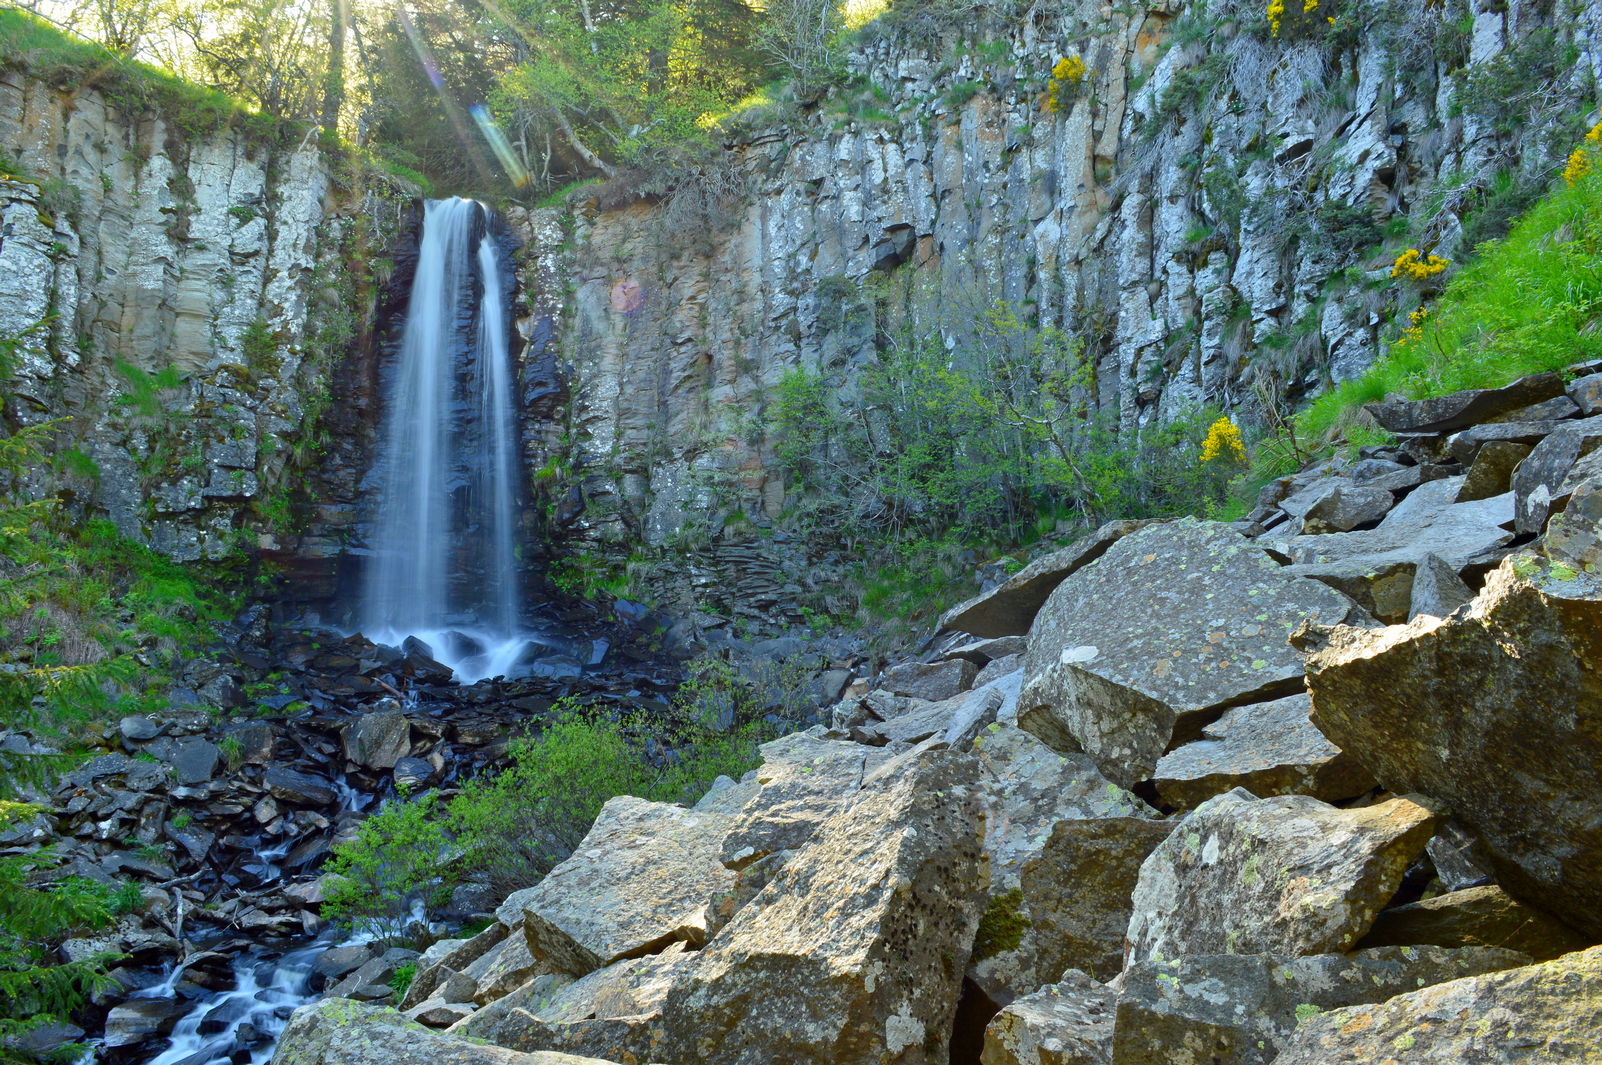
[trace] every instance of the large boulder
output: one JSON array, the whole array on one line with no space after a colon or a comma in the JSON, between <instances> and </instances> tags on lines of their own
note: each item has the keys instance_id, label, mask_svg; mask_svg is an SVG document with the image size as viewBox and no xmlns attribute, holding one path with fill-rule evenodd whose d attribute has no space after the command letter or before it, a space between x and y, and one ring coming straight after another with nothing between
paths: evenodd
<instances>
[{"instance_id":1,"label":"large boulder","mask_svg":"<svg viewBox=\"0 0 1602 1065\"><path fill-rule=\"evenodd\" d=\"M1300 1023L1326 1010L1358 1004L1379 1002L1422 986L1526 965L1530 959L1516 952L1489 948L1448 949L1390 947L1345 954L1292 957L1268 954L1195 956L1133 965L1119 980L1110 1065L1268 1065L1287 1044Z\"/></svg>"},{"instance_id":2,"label":"large boulder","mask_svg":"<svg viewBox=\"0 0 1602 1065\"><path fill-rule=\"evenodd\" d=\"M1116 998L1114 991L1079 971L1064 972L1060 981L1010 1003L997 1014L986 1029L980 1065L1106 1065L1113 1032L1114 1006Z\"/></svg>"},{"instance_id":3,"label":"large boulder","mask_svg":"<svg viewBox=\"0 0 1602 1065\"><path fill-rule=\"evenodd\" d=\"M1127 937L1131 963L1194 954L1271 953L1301 955L1346 951L1355 945L1396 890L1407 867L1424 852L1436 815L1408 799L1398 798L1367 807L1342 810L1307 796L1289 795L1260 799L1239 788L1199 805L1151 855L1140 870Z\"/></svg>"},{"instance_id":4,"label":"large boulder","mask_svg":"<svg viewBox=\"0 0 1602 1065\"><path fill-rule=\"evenodd\" d=\"M1499 388L1466 390L1442 396L1416 400L1389 398L1382 402L1369 403L1363 409L1384 428L1398 434L1434 434L1448 432L1477 424L1563 394L1565 389L1563 375L1553 372L1524 377Z\"/></svg>"},{"instance_id":5,"label":"large boulder","mask_svg":"<svg viewBox=\"0 0 1602 1065\"><path fill-rule=\"evenodd\" d=\"M329 999L297 1009L284 1031L272 1059L273 1065L609 1065L602 1060L555 1053L524 1053L439 1034L394 1012L341 999Z\"/></svg>"},{"instance_id":6,"label":"large boulder","mask_svg":"<svg viewBox=\"0 0 1602 1065\"><path fill-rule=\"evenodd\" d=\"M1436 554L1460 571L1472 561L1511 542L1513 534L1503 527L1515 519L1512 492L1468 502L1454 502L1465 480L1460 476L1426 482L1404 499L1375 528L1364 531L1295 536L1274 541L1273 546L1296 564L1325 566L1338 561L1348 562L1348 569L1379 568L1397 562L1414 562L1425 553Z\"/></svg>"},{"instance_id":7,"label":"large boulder","mask_svg":"<svg viewBox=\"0 0 1602 1065\"><path fill-rule=\"evenodd\" d=\"M1147 778L1175 739L1191 739L1226 706L1287 695L1301 689L1302 657L1285 639L1304 619L1349 620L1356 613L1351 600L1315 581L1288 576L1270 553L1229 526L1185 519L1144 528L1118 541L1100 560L1069 577L1051 594L1036 620L1025 661L1027 680L1019 701L1019 725L1061 750L1084 750L1108 778L1127 787Z\"/></svg>"},{"instance_id":8,"label":"large boulder","mask_svg":"<svg viewBox=\"0 0 1602 1065\"><path fill-rule=\"evenodd\" d=\"M1373 787L1372 776L1320 733L1310 720L1311 700L1304 692L1279 700L1235 708L1203 730L1203 739L1170 752L1157 763L1153 783L1162 802L1181 809L1194 807L1207 799L1240 786L1258 797L1298 793L1329 801L1351 798Z\"/></svg>"},{"instance_id":9,"label":"large boulder","mask_svg":"<svg viewBox=\"0 0 1602 1065\"><path fill-rule=\"evenodd\" d=\"M656 952L681 939L699 946L707 938L710 902L734 888L734 874L719 860L731 817L622 795L607 802L578 849L521 898L525 932L532 955L578 977L623 958Z\"/></svg>"},{"instance_id":10,"label":"large boulder","mask_svg":"<svg viewBox=\"0 0 1602 1065\"><path fill-rule=\"evenodd\" d=\"M1333 741L1364 764L1386 788L1396 791L1419 791L1447 803L1455 816L1484 840L1499 879L1509 891L1595 934L1602 934L1602 584L1597 577L1523 555L1502 563L1467 610L1443 619L1430 617L1372 632L1345 627L1305 634L1304 645L1313 649L1309 679L1316 723Z\"/></svg>"},{"instance_id":11,"label":"large boulder","mask_svg":"<svg viewBox=\"0 0 1602 1065\"><path fill-rule=\"evenodd\" d=\"M1120 520L1106 523L1090 535L1032 562L999 586L948 611L941 619L941 629L965 632L982 637L1022 636L1028 633L1038 611L1059 584L1079 569L1099 558L1119 539L1148 523L1136 520Z\"/></svg>"},{"instance_id":12,"label":"large boulder","mask_svg":"<svg viewBox=\"0 0 1602 1065\"><path fill-rule=\"evenodd\" d=\"M410 754L410 725L405 715L396 710L367 712L356 717L344 731L343 745L346 758L353 763L371 769L394 769L398 760Z\"/></svg>"},{"instance_id":13,"label":"large boulder","mask_svg":"<svg viewBox=\"0 0 1602 1065\"><path fill-rule=\"evenodd\" d=\"M1589 938L1562 922L1513 898L1499 885L1490 884L1473 886L1382 911L1360 946L1435 944L1443 947L1484 946L1503 948L1526 954L1541 962L1591 945Z\"/></svg>"},{"instance_id":14,"label":"large boulder","mask_svg":"<svg viewBox=\"0 0 1602 1065\"><path fill-rule=\"evenodd\" d=\"M1298 1029L1274 1065L1369 1065L1392 1061L1409 1065L1462 1065L1482 1062L1500 1065L1594 1065L1602 1039L1602 946L1535 965L1451 981L1403 994L1376 1005L1353 1006L1312 1017Z\"/></svg>"}]
</instances>

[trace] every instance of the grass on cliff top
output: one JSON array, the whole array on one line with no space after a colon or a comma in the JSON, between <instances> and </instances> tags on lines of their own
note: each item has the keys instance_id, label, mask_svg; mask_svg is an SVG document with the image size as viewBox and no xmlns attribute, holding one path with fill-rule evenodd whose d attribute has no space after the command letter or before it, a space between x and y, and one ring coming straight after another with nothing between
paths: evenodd
<instances>
[{"instance_id":1,"label":"grass on cliff top","mask_svg":"<svg viewBox=\"0 0 1602 1065\"><path fill-rule=\"evenodd\" d=\"M1418 400L1466 389L1498 387L1528 374L1558 370L1577 362L1602 357L1602 158L1596 158L1589 171L1571 183L1559 178L1550 192L1514 225L1506 239L1483 243L1452 278L1415 331L1402 333L1373 368L1319 398L1297 420L1298 435L1306 442L1324 441L1342 433L1355 441L1366 434L1360 408L1393 392Z\"/></svg>"}]
</instances>

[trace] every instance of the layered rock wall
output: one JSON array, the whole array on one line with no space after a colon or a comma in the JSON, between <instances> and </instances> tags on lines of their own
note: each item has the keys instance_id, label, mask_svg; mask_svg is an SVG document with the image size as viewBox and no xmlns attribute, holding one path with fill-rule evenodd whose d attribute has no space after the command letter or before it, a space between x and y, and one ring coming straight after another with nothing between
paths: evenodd
<instances>
[{"instance_id":1,"label":"layered rock wall","mask_svg":"<svg viewBox=\"0 0 1602 1065\"><path fill-rule=\"evenodd\" d=\"M709 224L686 225L681 203L602 209L594 198L576 209L563 351L573 370L568 430L582 468L588 510L575 527L589 541L663 544L698 521L715 533L728 514L776 520L794 498L778 467L766 415L781 377L796 367L817 371L845 398L895 327L909 319L959 345L976 314L999 299L1084 341L1094 407L1124 434L1206 403L1256 418L1360 372L1381 350L1392 317L1421 298L1389 277L1396 247L1418 245L1456 259L1467 219L1471 241L1546 183L1595 100L1602 53L1600 4L1327 4L1271 33L1261 5L1239 1L1113 7L1082 0L1066 4L909 5L899 28L865 36L850 60L858 88L835 93L737 152L751 195ZM1084 60L1083 80L1059 83L1059 109L1047 105L1054 65L1065 56Z\"/></svg>"}]
</instances>

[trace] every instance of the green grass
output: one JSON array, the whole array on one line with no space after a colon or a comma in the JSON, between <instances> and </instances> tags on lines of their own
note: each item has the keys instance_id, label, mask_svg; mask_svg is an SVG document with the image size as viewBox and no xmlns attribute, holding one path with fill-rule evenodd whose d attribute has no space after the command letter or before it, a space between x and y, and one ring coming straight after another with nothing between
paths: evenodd
<instances>
[{"instance_id":1,"label":"green grass","mask_svg":"<svg viewBox=\"0 0 1602 1065\"><path fill-rule=\"evenodd\" d=\"M1366 373L1319 398L1298 421L1299 433L1309 441L1356 428L1359 408L1394 392L1417 400L1465 389L1496 387L1521 377L1602 356L1602 178L1594 172L1572 185L1561 183L1514 225L1506 239L1484 243L1449 283L1414 336L1398 336L1385 356Z\"/></svg>"}]
</instances>

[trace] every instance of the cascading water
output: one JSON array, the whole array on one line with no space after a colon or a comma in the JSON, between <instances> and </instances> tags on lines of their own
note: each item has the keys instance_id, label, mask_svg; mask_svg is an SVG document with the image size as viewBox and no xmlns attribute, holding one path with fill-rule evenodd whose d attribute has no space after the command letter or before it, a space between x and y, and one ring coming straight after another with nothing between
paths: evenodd
<instances>
[{"instance_id":1,"label":"cascading water","mask_svg":"<svg viewBox=\"0 0 1602 1065\"><path fill-rule=\"evenodd\" d=\"M422 240L398 362L387 391L378 488L378 521L360 604L360 628L370 639L395 645L412 635L428 644L434 656L467 682L508 672L532 638L520 630L521 599L516 543L518 449L505 278L487 211L475 201L454 198L426 203Z\"/></svg>"}]
</instances>

